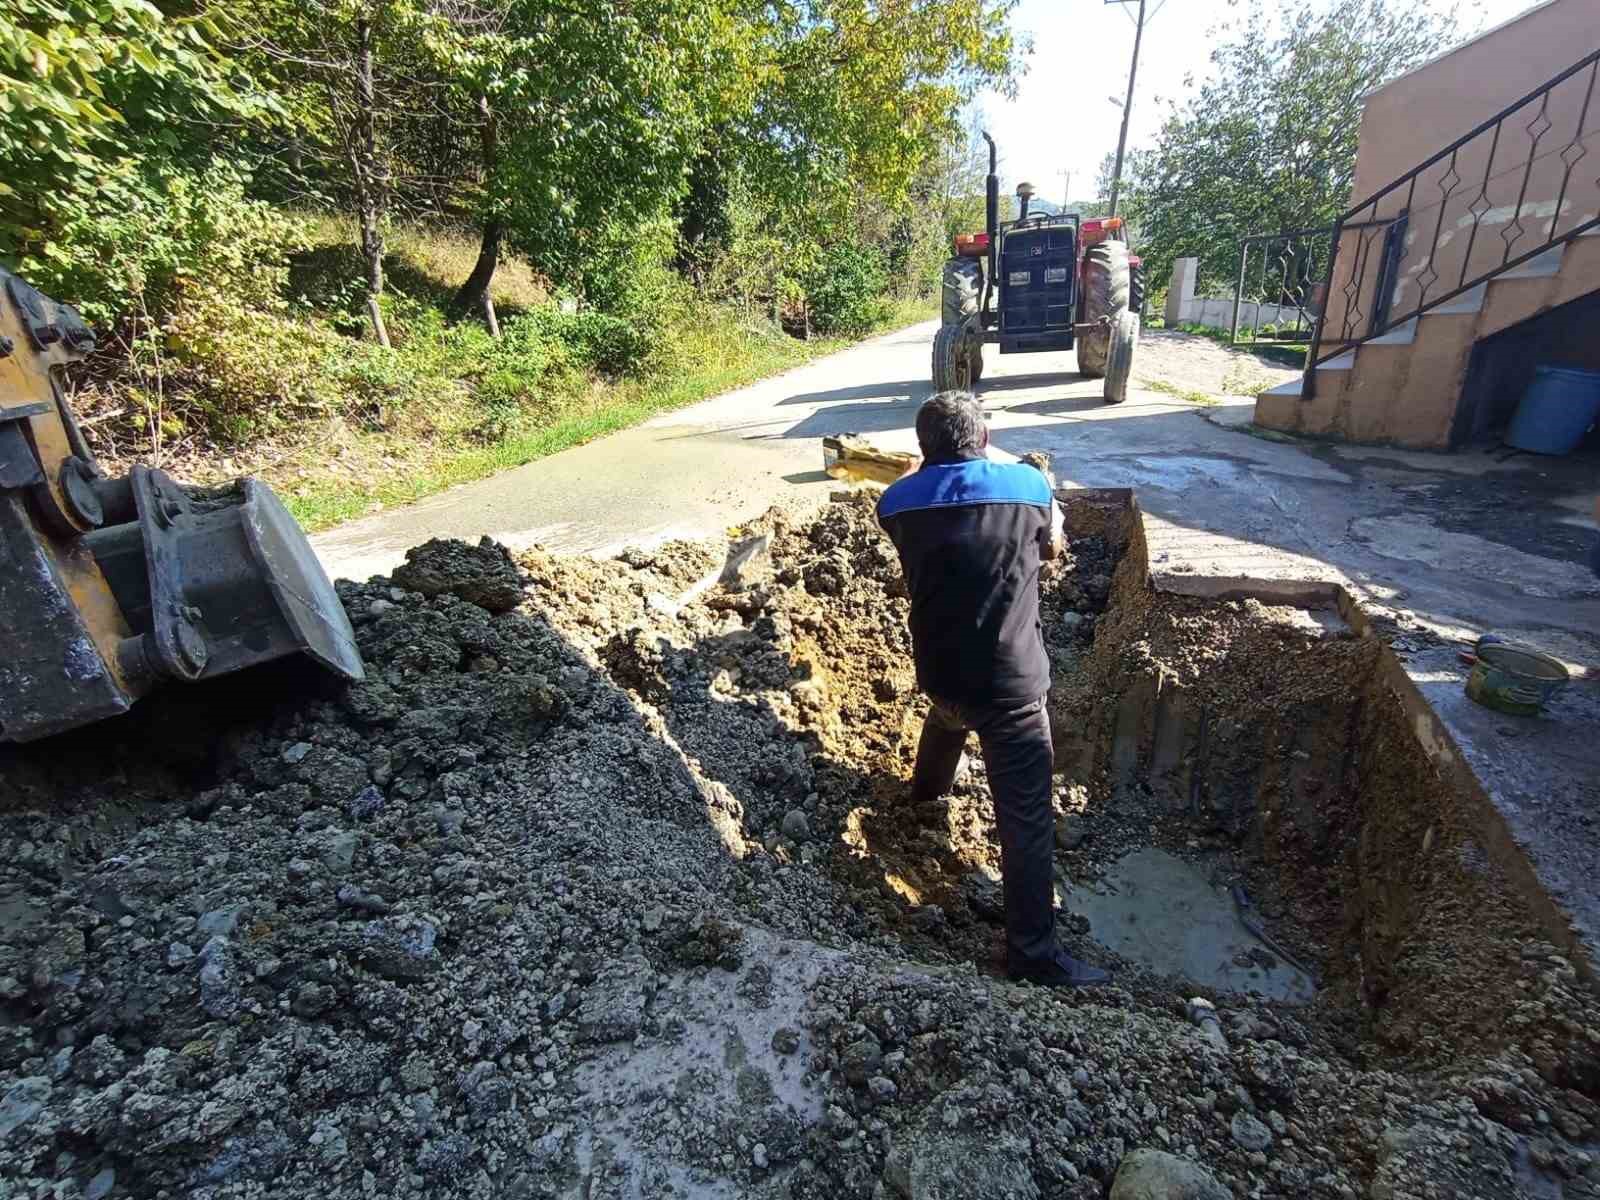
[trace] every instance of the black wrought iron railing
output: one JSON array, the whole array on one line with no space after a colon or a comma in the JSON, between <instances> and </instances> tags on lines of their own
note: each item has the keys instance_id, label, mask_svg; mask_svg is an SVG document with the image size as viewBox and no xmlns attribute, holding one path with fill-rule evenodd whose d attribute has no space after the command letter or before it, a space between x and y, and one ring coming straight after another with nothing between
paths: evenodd
<instances>
[{"instance_id":1,"label":"black wrought iron railing","mask_svg":"<svg viewBox=\"0 0 1600 1200\"><path fill-rule=\"evenodd\" d=\"M1311 338L1317 317L1316 298L1329 261L1335 227L1331 226L1254 236L1242 239L1237 277L1234 282L1230 337L1234 343L1264 341L1306 342Z\"/></svg>"},{"instance_id":2,"label":"black wrought iron railing","mask_svg":"<svg viewBox=\"0 0 1600 1200\"><path fill-rule=\"evenodd\" d=\"M1312 395L1317 366L1445 305L1600 225L1600 155L1589 158L1600 146L1600 49L1479 125L1344 214L1332 229L1320 308L1311 341L1304 395Z\"/></svg>"}]
</instances>

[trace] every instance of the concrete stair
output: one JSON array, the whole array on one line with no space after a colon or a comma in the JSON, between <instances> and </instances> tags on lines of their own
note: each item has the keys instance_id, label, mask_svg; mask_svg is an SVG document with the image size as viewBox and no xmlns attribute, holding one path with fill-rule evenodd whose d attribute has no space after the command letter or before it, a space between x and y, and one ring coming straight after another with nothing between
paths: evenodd
<instances>
[{"instance_id":1,"label":"concrete stair","mask_svg":"<svg viewBox=\"0 0 1600 1200\"><path fill-rule=\"evenodd\" d=\"M1379 337L1340 354L1316 368L1315 388L1308 399L1303 376L1263 392L1256 397L1255 424L1264 428L1358 442L1380 442L1421 449L1447 449L1475 343L1600 288L1600 226L1557 245L1428 312L1398 324Z\"/></svg>"}]
</instances>

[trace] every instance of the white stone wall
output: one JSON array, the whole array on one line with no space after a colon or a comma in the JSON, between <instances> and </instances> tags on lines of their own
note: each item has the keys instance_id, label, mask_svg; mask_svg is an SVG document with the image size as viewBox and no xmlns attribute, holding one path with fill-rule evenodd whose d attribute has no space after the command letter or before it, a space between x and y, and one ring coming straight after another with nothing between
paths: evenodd
<instances>
[{"instance_id":1,"label":"white stone wall","mask_svg":"<svg viewBox=\"0 0 1600 1200\"><path fill-rule=\"evenodd\" d=\"M1225 330L1232 328L1234 302L1232 295L1205 297L1196 297L1197 258L1183 258L1175 261L1164 312L1168 326L1190 323ZM1295 307L1246 301L1240 304L1239 320L1241 328L1259 328L1262 324L1293 325L1298 317ZM1308 314L1300 318L1302 327L1309 327L1312 317Z\"/></svg>"}]
</instances>

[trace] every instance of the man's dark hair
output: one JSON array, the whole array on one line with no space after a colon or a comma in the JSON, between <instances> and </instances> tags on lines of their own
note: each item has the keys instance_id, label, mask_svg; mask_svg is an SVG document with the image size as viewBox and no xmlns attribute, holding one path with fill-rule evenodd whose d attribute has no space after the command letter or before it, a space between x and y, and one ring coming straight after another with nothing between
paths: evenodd
<instances>
[{"instance_id":1,"label":"man's dark hair","mask_svg":"<svg viewBox=\"0 0 1600 1200\"><path fill-rule=\"evenodd\" d=\"M946 391L935 394L919 408L915 422L918 441L924 459L932 461L947 459L960 455L981 453L985 444L985 424L981 408L971 393L964 391Z\"/></svg>"}]
</instances>

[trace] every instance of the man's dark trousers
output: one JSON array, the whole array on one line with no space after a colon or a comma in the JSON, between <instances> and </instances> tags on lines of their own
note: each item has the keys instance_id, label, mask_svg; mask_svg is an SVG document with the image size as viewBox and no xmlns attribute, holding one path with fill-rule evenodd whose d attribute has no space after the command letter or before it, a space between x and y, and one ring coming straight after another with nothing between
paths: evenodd
<instances>
[{"instance_id":1,"label":"man's dark trousers","mask_svg":"<svg viewBox=\"0 0 1600 1200\"><path fill-rule=\"evenodd\" d=\"M1053 865L1054 816L1051 804L1053 749L1050 724L1043 698L1018 706L959 706L930 697L932 707L921 732L912 785L912 803L921 804L940 798L952 789L969 729L979 736L996 814L1001 847L1009 969L1016 970L1051 959L1055 952Z\"/></svg>"}]
</instances>

